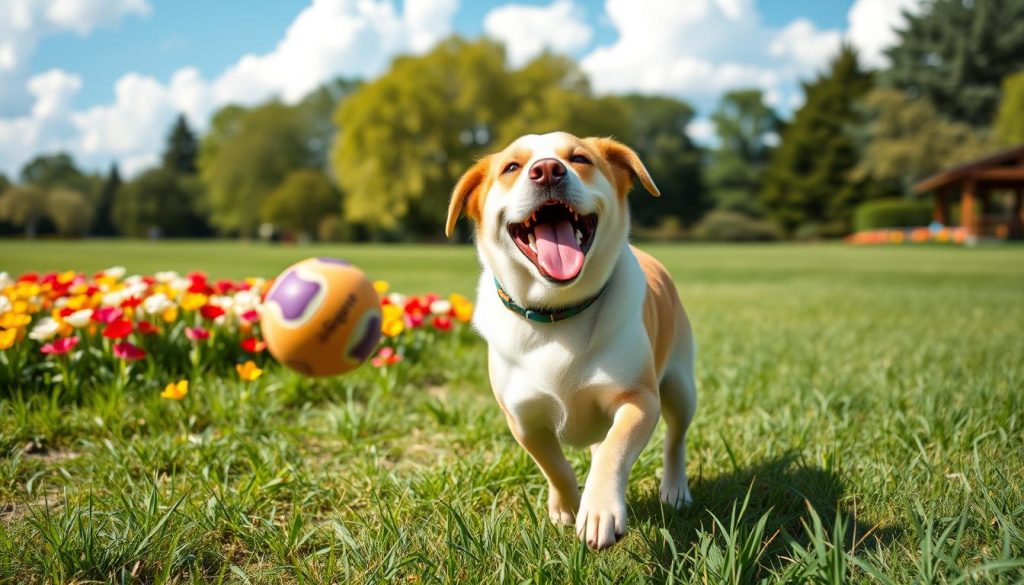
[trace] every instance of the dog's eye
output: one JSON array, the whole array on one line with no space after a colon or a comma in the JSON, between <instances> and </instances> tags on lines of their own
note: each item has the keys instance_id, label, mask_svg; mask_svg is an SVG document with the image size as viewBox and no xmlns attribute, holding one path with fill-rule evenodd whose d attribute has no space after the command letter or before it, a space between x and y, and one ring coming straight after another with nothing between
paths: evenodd
<instances>
[{"instance_id":1,"label":"dog's eye","mask_svg":"<svg viewBox=\"0 0 1024 585\"><path fill-rule=\"evenodd\" d=\"M591 161L586 157L580 154L575 154L570 157L570 162L580 164L591 164Z\"/></svg>"},{"instance_id":2,"label":"dog's eye","mask_svg":"<svg viewBox=\"0 0 1024 585\"><path fill-rule=\"evenodd\" d=\"M505 166L503 170L503 174L508 174L516 171L520 169L521 165L516 162L510 162Z\"/></svg>"}]
</instances>

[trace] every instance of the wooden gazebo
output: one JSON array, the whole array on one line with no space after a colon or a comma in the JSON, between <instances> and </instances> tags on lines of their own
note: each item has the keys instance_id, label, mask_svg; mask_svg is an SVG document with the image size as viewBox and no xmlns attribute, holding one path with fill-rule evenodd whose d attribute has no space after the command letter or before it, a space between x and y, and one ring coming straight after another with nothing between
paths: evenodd
<instances>
[{"instance_id":1,"label":"wooden gazebo","mask_svg":"<svg viewBox=\"0 0 1024 585\"><path fill-rule=\"evenodd\" d=\"M968 238L975 239L980 237L999 238L1024 238L1024 144L1016 147L942 171L923 180L913 186L916 194L933 193L934 199L933 219L944 225L951 225L950 200L959 196L960 204L959 224L967 230Z\"/></svg>"}]
</instances>

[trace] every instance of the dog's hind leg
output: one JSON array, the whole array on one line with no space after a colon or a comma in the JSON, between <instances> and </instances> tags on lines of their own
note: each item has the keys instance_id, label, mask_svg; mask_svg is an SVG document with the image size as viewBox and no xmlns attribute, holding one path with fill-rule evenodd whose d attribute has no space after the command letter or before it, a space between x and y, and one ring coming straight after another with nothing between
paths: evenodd
<instances>
[{"instance_id":1,"label":"dog's hind leg","mask_svg":"<svg viewBox=\"0 0 1024 585\"><path fill-rule=\"evenodd\" d=\"M667 429L664 446L664 467L660 490L660 500L678 508L690 503L692 499L688 484L686 469L686 433L696 409L696 387L693 371L694 352L692 338L687 338L675 352L660 385L661 412L666 422Z\"/></svg>"}]
</instances>

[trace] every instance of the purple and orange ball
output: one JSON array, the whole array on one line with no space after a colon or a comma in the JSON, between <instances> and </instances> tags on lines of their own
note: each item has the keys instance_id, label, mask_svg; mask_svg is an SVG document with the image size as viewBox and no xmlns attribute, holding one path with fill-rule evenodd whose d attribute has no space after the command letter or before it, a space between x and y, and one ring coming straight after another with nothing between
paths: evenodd
<instances>
[{"instance_id":1,"label":"purple and orange ball","mask_svg":"<svg viewBox=\"0 0 1024 585\"><path fill-rule=\"evenodd\" d=\"M354 369L369 358L381 337L381 314L378 294L363 272L348 262L331 258L310 258L290 266L277 278L265 297L261 320L261 329L270 352L279 362L303 374L313 376L328 376L342 374Z\"/></svg>"}]
</instances>

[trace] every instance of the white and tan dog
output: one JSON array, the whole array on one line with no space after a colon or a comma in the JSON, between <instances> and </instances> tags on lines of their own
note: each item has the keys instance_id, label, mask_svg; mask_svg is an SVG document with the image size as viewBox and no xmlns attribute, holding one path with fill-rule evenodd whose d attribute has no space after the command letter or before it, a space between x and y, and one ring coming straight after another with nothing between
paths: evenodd
<instances>
[{"instance_id":1,"label":"white and tan dog","mask_svg":"<svg viewBox=\"0 0 1024 585\"><path fill-rule=\"evenodd\" d=\"M522 136L501 152L484 157L465 173L453 191L445 231L450 235L462 211L476 222L476 243L482 266L474 324L489 344L489 379L515 438L529 452L549 482L548 511L553 522L575 523L577 535L594 549L614 545L626 529L625 493L631 468L651 436L661 413L667 425L660 499L678 507L690 501L685 458L685 436L696 407L696 390L693 373L694 343L691 328L669 274L658 261L628 244L629 214L627 197L635 176L652 196L660 193L635 152L611 138L580 138L564 133ZM592 448L592 466L581 495L574 470L564 456L560 442Z\"/></svg>"}]
</instances>

